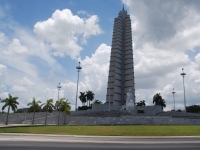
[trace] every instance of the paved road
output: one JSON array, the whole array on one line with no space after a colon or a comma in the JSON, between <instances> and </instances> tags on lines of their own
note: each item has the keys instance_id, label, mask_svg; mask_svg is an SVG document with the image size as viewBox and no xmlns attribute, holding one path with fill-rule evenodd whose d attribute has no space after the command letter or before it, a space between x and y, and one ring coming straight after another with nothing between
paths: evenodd
<instances>
[{"instance_id":1,"label":"paved road","mask_svg":"<svg viewBox=\"0 0 200 150\"><path fill-rule=\"evenodd\" d=\"M123 150L138 149L142 150L147 149L162 149L167 150L171 149L190 150L200 150L200 137L158 137L157 138L153 137L143 138L145 137L101 137L79 136L61 136L49 135L51 136L43 135L34 135L14 134L0 134L0 150L21 150L25 149L32 150L62 150L66 149L73 150L101 150L99 149L110 150L119 149Z\"/></svg>"}]
</instances>

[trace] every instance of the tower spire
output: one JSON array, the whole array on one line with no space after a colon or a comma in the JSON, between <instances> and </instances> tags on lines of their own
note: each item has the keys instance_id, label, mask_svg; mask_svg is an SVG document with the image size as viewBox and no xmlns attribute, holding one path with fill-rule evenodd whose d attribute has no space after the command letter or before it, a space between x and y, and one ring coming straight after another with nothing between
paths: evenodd
<instances>
[{"instance_id":1,"label":"tower spire","mask_svg":"<svg viewBox=\"0 0 200 150\"><path fill-rule=\"evenodd\" d=\"M134 73L133 52L132 44L131 39L132 39L131 24L130 15L127 14L127 11L124 10L124 4L122 8L119 13L117 18L115 18L114 23L114 24L111 53L110 58L110 63L108 79L107 90L106 102L112 103L113 106L116 106L116 109L121 109L121 105L122 107L126 102L126 96L127 92L131 89L132 94L134 95L133 98L134 103L135 101L135 92Z\"/></svg>"}]
</instances>

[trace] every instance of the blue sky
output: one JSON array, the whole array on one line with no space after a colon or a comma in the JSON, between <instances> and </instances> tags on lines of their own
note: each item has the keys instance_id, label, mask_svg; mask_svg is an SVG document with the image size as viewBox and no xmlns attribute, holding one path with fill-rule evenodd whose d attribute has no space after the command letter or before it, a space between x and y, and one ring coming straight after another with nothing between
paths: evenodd
<instances>
[{"instance_id":1,"label":"blue sky","mask_svg":"<svg viewBox=\"0 0 200 150\"><path fill-rule=\"evenodd\" d=\"M176 95L176 103L177 109L183 109L183 96L182 79L180 75L182 67L186 72L186 93L187 105L199 104L200 98L200 35L199 31L200 23L200 12L198 8L200 4L199 0L181 0L163 1L159 0L155 1L141 0L46 0L0 0L0 51L1 55L0 60L0 97L5 98L8 93L19 97L20 107L25 107L32 100L33 96L44 102L51 97L56 101L57 97L57 86L60 81L62 87L59 95L68 99L74 109L76 89L77 72L76 67L80 61L83 68L80 74L80 82L79 91L83 91L92 90L95 94L95 99L105 101L109 61L112 38L113 22L118 13L122 8L123 4L131 17L134 54L136 91L136 101L145 100L148 105L152 105L152 98L154 94L160 93L166 101L167 107L165 110L171 110L173 107L172 91L175 87Z\"/></svg>"}]
</instances>

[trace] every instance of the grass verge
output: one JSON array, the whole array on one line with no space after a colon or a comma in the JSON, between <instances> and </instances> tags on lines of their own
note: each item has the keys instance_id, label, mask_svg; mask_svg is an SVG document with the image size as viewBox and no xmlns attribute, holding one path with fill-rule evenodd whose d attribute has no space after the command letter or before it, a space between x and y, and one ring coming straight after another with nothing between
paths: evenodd
<instances>
[{"instance_id":1,"label":"grass verge","mask_svg":"<svg viewBox=\"0 0 200 150\"><path fill-rule=\"evenodd\" d=\"M0 133L21 133L42 134L50 134L71 135L88 135L107 136L200 136L200 126L181 126L177 125L177 126L172 125L168 126L160 126L140 125L135 125L131 126L46 126L18 127L0 128Z\"/></svg>"}]
</instances>

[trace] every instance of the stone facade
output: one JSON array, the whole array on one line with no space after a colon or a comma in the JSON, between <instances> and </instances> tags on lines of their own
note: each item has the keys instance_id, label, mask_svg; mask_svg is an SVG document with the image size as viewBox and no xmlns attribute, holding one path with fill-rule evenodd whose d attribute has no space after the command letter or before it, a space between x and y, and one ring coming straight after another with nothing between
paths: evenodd
<instances>
[{"instance_id":1,"label":"stone facade","mask_svg":"<svg viewBox=\"0 0 200 150\"><path fill-rule=\"evenodd\" d=\"M69 125L200 125L200 114L172 113L174 115L178 114L176 115L178 116L167 116L172 114L171 113L164 113L165 116L151 115L142 114L128 115L122 115L119 117L101 117L81 116L77 116L73 115L67 116L61 115L60 118L60 125L64 124ZM14 114L10 114L9 119L9 124L31 124L32 120L32 113L24 113L26 114L21 113L18 113ZM47 125L48 124L57 124L58 118L58 113L56 112L54 113L48 113ZM45 122L45 112L41 113L36 113L35 120L35 124L44 124ZM0 124L5 124L6 114L0 114ZM25 118L26 115L26 122L24 122Z\"/></svg>"},{"instance_id":2,"label":"stone facade","mask_svg":"<svg viewBox=\"0 0 200 150\"><path fill-rule=\"evenodd\" d=\"M109 108L111 109L110 110L119 110L123 107L117 105L113 105L113 103L110 104L110 107L109 107L109 103L104 103L106 104L93 104L92 106L92 110L97 111L106 111L110 109Z\"/></svg>"},{"instance_id":3,"label":"stone facade","mask_svg":"<svg viewBox=\"0 0 200 150\"><path fill-rule=\"evenodd\" d=\"M130 17L127 13L123 8L119 13L117 18L116 19L115 17L114 24L111 53L110 60L109 72L107 89L106 102L110 102L114 104L113 105L117 106L121 106L125 104L126 100L126 94L130 88L134 96L133 101L135 101L135 96L134 75L134 69L133 58L132 39L131 22Z\"/></svg>"}]
</instances>

